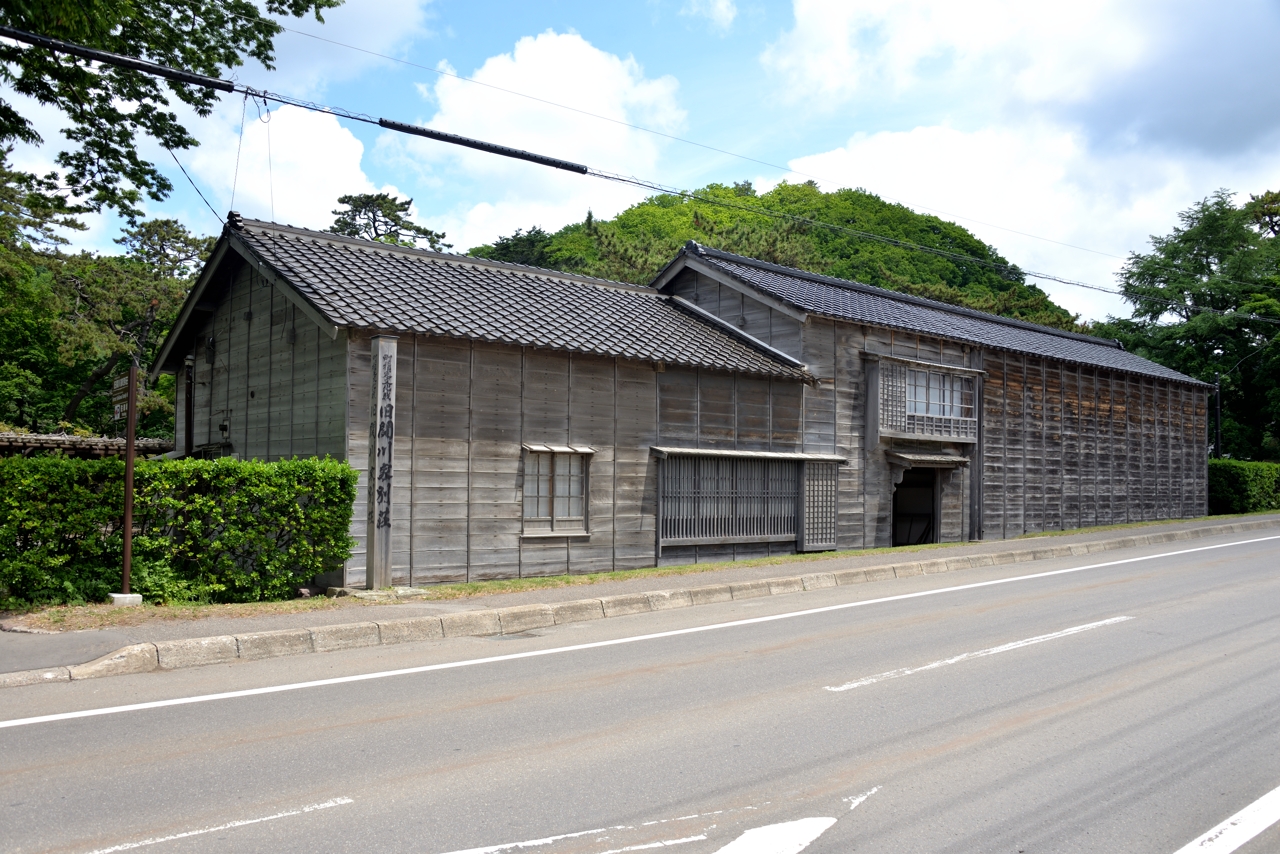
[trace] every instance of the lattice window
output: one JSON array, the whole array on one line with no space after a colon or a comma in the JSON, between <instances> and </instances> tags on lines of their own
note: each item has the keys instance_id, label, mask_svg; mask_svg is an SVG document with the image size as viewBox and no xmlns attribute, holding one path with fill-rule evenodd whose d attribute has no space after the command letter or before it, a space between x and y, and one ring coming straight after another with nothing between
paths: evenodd
<instances>
[{"instance_id":1,"label":"lattice window","mask_svg":"<svg viewBox=\"0 0 1280 854\"><path fill-rule=\"evenodd\" d=\"M662 471L662 513L660 533L664 545L786 541L795 539L799 491L800 463L788 460L683 456L673 456L664 460Z\"/></svg>"},{"instance_id":2,"label":"lattice window","mask_svg":"<svg viewBox=\"0 0 1280 854\"><path fill-rule=\"evenodd\" d=\"M880 422L882 432L959 438L973 440L977 439L976 398L976 380L971 377L913 367L885 360L880 363Z\"/></svg>"},{"instance_id":3,"label":"lattice window","mask_svg":"<svg viewBox=\"0 0 1280 854\"><path fill-rule=\"evenodd\" d=\"M671 455L662 462L660 536L662 545L751 543L796 541L800 550L813 551L834 548L836 533L837 466L836 462L738 457Z\"/></svg>"},{"instance_id":4,"label":"lattice window","mask_svg":"<svg viewBox=\"0 0 1280 854\"><path fill-rule=\"evenodd\" d=\"M589 455L572 453L528 452L525 460L523 517L525 532L586 531L586 515L587 475Z\"/></svg>"},{"instance_id":5,"label":"lattice window","mask_svg":"<svg viewBox=\"0 0 1280 854\"><path fill-rule=\"evenodd\" d=\"M880 366L880 423L882 429L899 432L907 431L906 421L907 409L907 366L898 363L883 361Z\"/></svg>"}]
</instances>

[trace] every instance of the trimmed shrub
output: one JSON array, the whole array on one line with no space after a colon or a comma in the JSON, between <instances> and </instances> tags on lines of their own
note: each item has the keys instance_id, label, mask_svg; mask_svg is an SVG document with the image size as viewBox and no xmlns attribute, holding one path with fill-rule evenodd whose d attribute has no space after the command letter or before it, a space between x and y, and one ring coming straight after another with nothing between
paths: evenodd
<instances>
[{"instance_id":1,"label":"trimmed shrub","mask_svg":"<svg viewBox=\"0 0 1280 854\"><path fill-rule=\"evenodd\" d=\"M133 553L131 588L149 601L244 602L288 598L295 588L348 557L353 543L349 535L357 473L344 463L328 459L272 462L221 460L140 461L136 466ZM102 600L121 585L123 490L124 463L118 459L80 460L57 456L0 459L0 605L70 603Z\"/></svg>"},{"instance_id":2,"label":"trimmed shrub","mask_svg":"<svg viewBox=\"0 0 1280 854\"><path fill-rule=\"evenodd\" d=\"M1269 510L1280 510L1280 464L1216 459L1210 459L1208 472L1209 510L1211 514L1225 514L1244 513Z\"/></svg>"}]
</instances>

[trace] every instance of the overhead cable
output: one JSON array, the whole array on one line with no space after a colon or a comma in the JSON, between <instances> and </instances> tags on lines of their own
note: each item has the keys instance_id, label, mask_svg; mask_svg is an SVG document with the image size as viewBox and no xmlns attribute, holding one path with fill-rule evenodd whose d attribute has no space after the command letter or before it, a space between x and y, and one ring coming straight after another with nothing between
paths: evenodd
<instances>
[{"instance_id":1,"label":"overhead cable","mask_svg":"<svg viewBox=\"0 0 1280 854\"><path fill-rule=\"evenodd\" d=\"M810 227L816 227L884 244L946 258L955 262L984 266L1016 282L1018 274L1100 292L1130 300L1142 300L1183 309L1189 308L1183 302L1159 297L1124 293L1100 286L1021 268L1014 265L992 261L766 208L732 202L634 177L590 168L581 164L444 132L257 89L228 81L174 69L147 61L81 46L0 26L0 35L50 50L106 64L129 68L173 80L223 91L240 93L255 98L337 116L395 131L625 184L723 207L753 213ZM1223 316L1239 316L1258 321L1280 325L1280 321L1256 315L1197 306L1191 308L1197 312L1209 312Z\"/></svg>"}]
</instances>

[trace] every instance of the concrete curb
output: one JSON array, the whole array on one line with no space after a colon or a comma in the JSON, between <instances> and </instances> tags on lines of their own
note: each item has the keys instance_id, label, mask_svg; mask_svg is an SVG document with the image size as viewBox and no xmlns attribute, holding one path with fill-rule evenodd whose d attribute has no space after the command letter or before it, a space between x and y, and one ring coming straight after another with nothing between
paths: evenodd
<instances>
[{"instance_id":1,"label":"concrete curb","mask_svg":"<svg viewBox=\"0 0 1280 854\"><path fill-rule=\"evenodd\" d=\"M898 563L877 567L603 597L564 602L449 613L436 617L418 617L129 645L85 664L0 674L0 688L60 682L302 654L464 636L510 635L561 624L856 584L873 581L1056 558L1084 556L1112 550L1169 543L1280 526L1280 520L1271 519L1065 545L1010 549L994 553Z\"/></svg>"}]
</instances>

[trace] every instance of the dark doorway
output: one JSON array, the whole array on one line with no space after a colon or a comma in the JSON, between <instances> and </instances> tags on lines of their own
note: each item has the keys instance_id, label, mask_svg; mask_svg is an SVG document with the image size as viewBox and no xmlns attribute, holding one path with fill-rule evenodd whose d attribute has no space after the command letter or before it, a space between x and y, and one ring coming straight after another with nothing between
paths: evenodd
<instances>
[{"instance_id":1,"label":"dark doorway","mask_svg":"<svg viewBox=\"0 0 1280 854\"><path fill-rule=\"evenodd\" d=\"M935 494L937 480L935 470L931 468L912 468L905 471L901 482L893 494L893 546L932 543L936 541Z\"/></svg>"}]
</instances>

